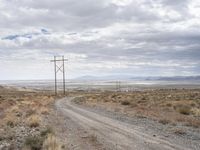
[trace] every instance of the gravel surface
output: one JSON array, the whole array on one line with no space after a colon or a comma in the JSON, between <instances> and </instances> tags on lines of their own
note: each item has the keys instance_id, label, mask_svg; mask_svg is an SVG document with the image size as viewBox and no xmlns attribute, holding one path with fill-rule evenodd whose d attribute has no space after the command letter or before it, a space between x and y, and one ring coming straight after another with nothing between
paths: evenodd
<instances>
[{"instance_id":1,"label":"gravel surface","mask_svg":"<svg viewBox=\"0 0 200 150\"><path fill-rule=\"evenodd\" d=\"M159 122L148 118L136 116L134 117L132 116L130 117L125 114L123 114L119 112L110 111L105 109L105 108L97 106L92 107L84 105L74 104L83 109L86 109L90 111L101 115L110 118L132 125L139 126L145 133L162 138L163 137L167 138L167 140L173 143L176 143L180 145L184 145L190 149L195 150L199 150L200 148L200 129L191 127L185 126L182 124L178 124L174 125L173 123L168 124L164 124L160 123Z\"/></svg>"},{"instance_id":2,"label":"gravel surface","mask_svg":"<svg viewBox=\"0 0 200 150\"><path fill-rule=\"evenodd\" d=\"M145 118L130 118L120 114L106 111L102 109L98 108L90 108L82 106L72 103L73 98L65 98L56 102L55 107L56 109L54 115L50 116L57 118L53 123L58 130L58 133L63 139L69 149L79 149L83 150L94 149L102 149L133 150L174 150L172 149L180 150L190 150L188 149L196 150L200 149L200 133L198 129L190 129L185 127L186 132L180 132L178 126L168 125L163 125L155 121ZM173 133L177 131L176 135Z\"/></svg>"}]
</instances>

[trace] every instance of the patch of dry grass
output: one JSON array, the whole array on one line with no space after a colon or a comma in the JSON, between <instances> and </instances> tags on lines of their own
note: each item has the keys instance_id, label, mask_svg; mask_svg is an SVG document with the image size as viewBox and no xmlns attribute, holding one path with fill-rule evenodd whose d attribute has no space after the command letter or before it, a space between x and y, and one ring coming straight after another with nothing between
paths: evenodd
<instances>
[{"instance_id":1,"label":"patch of dry grass","mask_svg":"<svg viewBox=\"0 0 200 150\"><path fill-rule=\"evenodd\" d=\"M41 107L40 109L40 113L45 115L49 114L49 109L46 107Z\"/></svg>"},{"instance_id":2,"label":"patch of dry grass","mask_svg":"<svg viewBox=\"0 0 200 150\"><path fill-rule=\"evenodd\" d=\"M12 127L16 126L18 122L18 120L16 116L17 115L11 114L7 114L5 118L4 117L4 122L6 122L6 125Z\"/></svg>"},{"instance_id":3,"label":"patch of dry grass","mask_svg":"<svg viewBox=\"0 0 200 150\"><path fill-rule=\"evenodd\" d=\"M189 106L177 106L179 107L175 109L181 114L186 115L190 115L191 111L191 107Z\"/></svg>"},{"instance_id":4,"label":"patch of dry grass","mask_svg":"<svg viewBox=\"0 0 200 150\"><path fill-rule=\"evenodd\" d=\"M54 101L54 97L53 97L51 92L43 92L37 91L39 92L27 91L20 91L14 88L6 88L2 87L0 90L0 127L4 133L0 131L0 141L4 140L14 146L10 149L20 149L27 150L37 150L42 148L43 142L46 137L46 134L51 132L50 128L46 130L43 129L45 125L45 124L42 119L43 115L42 114L48 115L50 107L49 107ZM18 131L16 130L21 129L22 126L24 130L24 133L19 133L19 134L12 131ZM35 130L29 128L35 128L33 127L37 127L37 132L29 132L30 130L34 131ZM27 135L27 140L23 135L23 134ZM16 141L21 141L20 143L16 143ZM12 134L12 136L10 136L10 131ZM41 135L36 135L40 133L41 131ZM16 147L16 145L20 146L21 147ZM23 144L26 142L25 146ZM8 148L5 149L9 149L9 145Z\"/></svg>"},{"instance_id":5,"label":"patch of dry grass","mask_svg":"<svg viewBox=\"0 0 200 150\"><path fill-rule=\"evenodd\" d=\"M14 105L16 106L12 106L9 111L15 113L19 112L20 110L18 105Z\"/></svg>"},{"instance_id":6,"label":"patch of dry grass","mask_svg":"<svg viewBox=\"0 0 200 150\"><path fill-rule=\"evenodd\" d=\"M121 101L121 105L130 105L130 102L126 100L125 101Z\"/></svg>"},{"instance_id":7,"label":"patch of dry grass","mask_svg":"<svg viewBox=\"0 0 200 150\"><path fill-rule=\"evenodd\" d=\"M45 139L39 136L30 136L26 138L25 141L25 145L23 149L24 150L41 150L42 149L42 145L44 140Z\"/></svg>"},{"instance_id":8,"label":"patch of dry grass","mask_svg":"<svg viewBox=\"0 0 200 150\"><path fill-rule=\"evenodd\" d=\"M27 123L29 127L38 127L40 125L41 119L39 115L33 114L35 115L31 115L31 116L27 118Z\"/></svg>"},{"instance_id":9,"label":"patch of dry grass","mask_svg":"<svg viewBox=\"0 0 200 150\"><path fill-rule=\"evenodd\" d=\"M48 135L43 144L43 150L61 150L61 146L60 143L59 143L57 138L52 134L48 134Z\"/></svg>"},{"instance_id":10,"label":"patch of dry grass","mask_svg":"<svg viewBox=\"0 0 200 150\"><path fill-rule=\"evenodd\" d=\"M200 108L192 108L192 110L191 111L194 116L199 117L200 117Z\"/></svg>"},{"instance_id":11,"label":"patch of dry grass","mask_svg":"<svg viewBox=\"0 0 200 150\"><path fill-rule=\"evenodd\" d=\"M26 112L26 117L29 117L35 114L36 114L36 110L32 108L29 108Z\"/></svg>"}]
</instances>

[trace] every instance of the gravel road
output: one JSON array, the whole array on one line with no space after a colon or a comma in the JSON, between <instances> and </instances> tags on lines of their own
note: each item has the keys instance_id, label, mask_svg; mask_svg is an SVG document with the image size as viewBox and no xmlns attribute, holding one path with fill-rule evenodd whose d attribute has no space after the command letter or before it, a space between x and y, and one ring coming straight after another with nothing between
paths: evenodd
<instances>
[{"instance_id":1,"label":"gravel road","mask_svg":"<svg viewBox=\"0 0 200 150\"><path fill-rule=\"evenodd\" d=\"M64 98L56 102L56 107L64 116L68 117L74 122L81 126L86 131L90 132L92 131L99 142L105 147L104 149L128 150L188 150L191 148L186 148L186 146L175 142L171 142L165 137L157 136L150 134L146 133L144 129L139 126L134 125L123 122L109 117L107 117L84 108L77 105L72 102L73 98Z\"/></svg>"}]
</instances>

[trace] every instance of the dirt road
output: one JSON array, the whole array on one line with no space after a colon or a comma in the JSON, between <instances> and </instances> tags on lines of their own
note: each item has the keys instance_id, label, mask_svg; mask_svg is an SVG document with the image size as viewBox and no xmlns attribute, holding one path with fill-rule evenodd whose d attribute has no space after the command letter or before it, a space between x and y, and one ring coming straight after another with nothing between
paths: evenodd
<instances>
[{"instance_id":1,"label":"dirt road","mask_svg":"<svg viewBox=\"0 0 200 150\"><path fill-rule=\"evenodd\" d=\"M186 148L185 145L178 144L175 142L168 142L171 141L167 139L167 137L158 136L146 133L144 129L139 126L134 125L130 124L111 118L107 117L91 111L78 106L72 102L73 98L65 98L56 102L56 107L64 116L68 117L87 131L92 131L95 135L98 141L104 145L105 149L128 150L187 150L191 148Z\"/></svg>"}]
</instances>

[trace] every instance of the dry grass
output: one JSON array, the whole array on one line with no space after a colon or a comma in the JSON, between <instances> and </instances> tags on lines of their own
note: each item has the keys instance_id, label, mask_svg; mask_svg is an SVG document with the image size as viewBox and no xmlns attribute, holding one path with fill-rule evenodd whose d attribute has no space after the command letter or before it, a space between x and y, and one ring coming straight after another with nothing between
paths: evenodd
<instances>
[{"instance_id":1,"label":"dry grass","mask_svg":"<svg viewBox=\"0 0 200 150\"><path fill-rule=\"evenodd\" d=\"M28 117L32 115L36 114L36 110L33 108L29 108L26 112L26 117Z\"/></svg>"},{"instance_id":2,"label":"dry grass","mask_svg":"<svg viewBox=\"0 0 200 150\"><path fill-rule=\"evenodd\" d=\"M156 90L137 91L129 92L108 92L110 91L104 92L100 92L89 94L77 101L78 103L90 106L98 105L105 108L110 111L111 110L120 112L126 114L130 116L138 116L138 115L153 119L158 121L163 124L171 123L172 122L176 124L178 122L192 126L200 126L200 89L158 89Z\"/></svg>"},{"instance_id":3,"label":"dry grass","mask_svg":"<svg viewBox=\"0 0 200 150\"><path fill-rule=\"evenodd\" d=\"M42 137L36 136L29 136L31 137L27 137L25 140L25 145L23 149L26 150L41 150L44 139Z\"/></svg>"},{"instance_id":4,"label":"dry grass","mask_svg":"<svg viewBox=\"0 0 200 150\"><path fill-rule=\"evenodd\" d=\"M19 112L20 110L18 105L14 105L16 106L12 106L9 111L15 113Z\"/></svg>"},{"instance_id":5,"label":"dry grass","mask_svg":"<svg viewBox=\"0 0 200 150\"><path fill-rule=\"evenodd\" d=\"M189 115L191 112L191 107L189 106L179 106L177 109L177 111L181 114L185 115Z\"/></svg>"},{"instance_id":6,"label":"dry grass","mask_svg":"<svg viewBox=\"0 0 200 150\"><path fill-rule=\"evenodd\" d=\"M122 105L130 105L130 102L125 100L126 101L122 101L121 104Z\"/></svg>"},{"instance_id":7,"label":"dry grass","mask_svg":"<svg viewBox=\"0 0 200 150\"><path fill-rule=\"evenodd\" d=\"M0 125L1 130L6 132L0 132L0 141L6 141L7 143L11 143L12 147L7 146L9 147L5 149L12 149L35 150L41 150L42 148L43 142L47 135L45 135L52 132L49 128L45 130L44 129L45 124L42 119L43 115L48 115L50 110L50 105L54 102L54 98L51 92L43 92L37 91L39 92L27 91L20 91L14 88L8 88L0 87ZM24 133L13 132L16 131L21 131L22 127L25 128ZM22 136L27 134L27 138ZM21 141L20 143L16 143L16 141ZM29 129L37 127L37 129ZM36 135L40 133L41 131L41 135ZM14 147L18 145L21 147ZM29 132L31 131L37 131L35 132Z\"/></svg>"},{"instance_id":8,"label":"dry grass","mask_svg":"<svg viewBox=\"0 0 200 150\"><path fill-rule=\"evenodd\" d=\"M192 108L192 110L191 111L194 116L199 117L200 117L200 108Z\"/></svg>"},{"instance_id":9,"label":"dry grass","mask_svg":"<svg viewBox=\"0 0 200 150\"><path fill-rule=\"evenodd\" d=\"M44 141L43 146L43 150L61 150L61 146L59 142L58 141L58 140L54 135L50 134L48 134L47 139Z\"/></svg>"},{"instance_id":10,"label":"dry grass","mask_svg":"<svg viewBox=\"0 0 200 150\"><path fill-rule=\"evenodd\" d=\"M49 127L47 127L47 128L41 131L39 135L29 136L25 139L25 141L24 145L23 150L42 150L44 144L43 144L49 137L47 136L53 133L53 130Z\"/></svg>"},{"instance_id":11,"label":"dry grass","mask_svg":"<svg viewBox=\"0 0 200 150\"><path fill-rule=\"evenodd\" d=\"M45 115L49 114L49 109L46 107L41 107L40 109L40 113Z\"/></svg>"},{"instance_id":12,"label":"dry grass","mask_svg":"<svg viewBox=\"0 0 200 150\"><path fill-rule=\"evenodd\" d=\"M6 114L8 115L4 118L4 122L6 122L6 125L12 127L16 126L18 124L18 120L16 116L17 115L11 114Z\"/></svg>"},{"instance_id":13,"label":"dry grass","mask_svg":"<svg viewBox=\"0 0 200 150\"><path fill-rule=\"evenodd\" d=\"M40 116L33 114L35 115L31 115L31 116L27 118L27 123L29 127L38 127L39 126L41 121Z\"/></svg>"}]
</instances>

